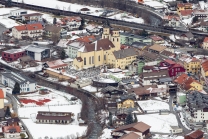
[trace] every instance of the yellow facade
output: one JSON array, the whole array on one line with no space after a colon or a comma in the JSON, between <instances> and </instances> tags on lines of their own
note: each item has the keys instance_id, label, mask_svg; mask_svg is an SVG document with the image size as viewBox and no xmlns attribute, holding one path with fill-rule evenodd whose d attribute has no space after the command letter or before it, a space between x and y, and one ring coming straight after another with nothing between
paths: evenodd
<instances>
[{"instance_id":1,"label":"yellow facade","mask_svg":"<svg viewBox=\"0 0 208 139\"><path fill-rule=\"evenodd\" d=\"M180 16L180 12L184 10L192 10L192 4L190 3L179 3L177 6L177 12Z\"/></svg>"},{"instance_id":2,"label":"yellow facade","mask_svg":"<svg viewBox=\"0 0 208 139\"><path fill-rule=\"evenodd\" d=\"M184 62L184 67L188 73L196 74L200 73L201 69L200 65L201 65L199 60L197 60L194 58L192 59L195 59L189 62Z\"/></svg>"},{"instance_id":3,"label":"yellow facade","mask_svg":"<svg viewBox=\"0 0 208 139\"><path fill-rule=\"evenodd\" d=\"M193 82L189 85L193 86L188 90L195 90L200 91L204 88L203 87L199 82L194 82L196 81Z\"/></svg>"},{"instance_id":4,"label":"yellow facade","mask_svg":"<svg viewBox=\"0 0 208 139\"><path fill-rule=\"evenodd\" d=\"M73 65L76 69L80 70L82 69L86 69L92 67L96 67L108 64L109 62L109 56L113 54L111 53L114 51L120 50L120 38L119 31L112 31L112 33L110 32L110 28L104 28L103 30L102 39L108 39L112 42L115 47L105 46L111 48L107 50L99 49L88 52L84 51L78 51L76 56L82 60L79 60L75 58L73 61ZM98 42L95 42L95 46L97 49L97 47L100 48L99 45L96 44Z\"/></svg>"},{"instance_id":5,"label":"yellow facade","mask_svg":"<svg viewBox=\"0 0 208 139\"><path fill-rule=\"evenodd\" d=\"M4 99L0 99L0 109L4 108Z\"/></svg>"},{"instance_id":6,"label":"yellow facade","mask_svg":"<svg viewBox=\"0 0 208 139\"><path fill-rule=\"evenodd\" d=\"M121 108L134 108L134 101L130 99L128 99L120 103L117 103L117 107L118 109Z\"/></svg>"}]
</instances>

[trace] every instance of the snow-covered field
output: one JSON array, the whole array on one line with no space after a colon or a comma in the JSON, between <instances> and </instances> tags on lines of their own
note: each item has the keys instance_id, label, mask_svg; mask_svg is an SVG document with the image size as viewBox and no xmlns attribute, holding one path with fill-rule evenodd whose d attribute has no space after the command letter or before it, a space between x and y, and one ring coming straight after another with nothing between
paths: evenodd
<instances>
[{"instance_id":1,"label":"snow-covered field","mask_svg":"<svg viewBox=\"0 0 208 139\"><path fill-rule=\"evenodd\" d=\"M84 87L81 89L83 89L90 92L97 92L97 88L90 85ZM99 89L98 90L99 92Z\"/></svg>"},{"instance_id":2,"label":"snow-covered field","mask_svg":"<svg viewBox=\"0 0 208 139\"><path fill-rule=\"evenodd\" d=\"M111 129L105 128L102 133L102 134L99 139L108 139L112 138L111 133L113 129Z\"/></svg>"},{"instance_id":3,"label":"snow-covered field","mask_svg":"<svg viewBox=\"0 0 208 139\"><path fill-rule=\"evenodd\" d=\"M165 110L169 110L169 105L166 103L161 101L153 100L149 100L145 101L137 101L137 102L143 110L150 111L154 111Z\"/></svg>"},{"instance_id":4,"label":"snow-covered field","mask_svg":"<svg viewBox=\"0 0 208 139\"><path fill-rule=\"evenodd\" d=\"M132 16L123 14L117 14L109 17L110 18L120 20L122 20L132 22L140 23L144 23L144 20L141 18L136 18Z\"/></svg>"},{"instance_id":5,"label":"snow-covered field","mask_svg":"<svg viewBox=\"0 0 208 139\"><path fill-rule=\"evenodd\" d=\"M73 98L73 96L56 90L50 89L53 92L49 92L51 93L45 95L41 95L37 92L38 93L23 95L19 96L20 98L21 99L26 98L27 100L31 100L38 101L47 99L51 101L45 103L41 106L40 104L40 106L34 103L29 103L27 104L21 103L25 106L38 106L36 107L21 107L18 109L18 113L19 117L23 117L26 119L22 119L25 124L28 128L34 139L37 139L41 137L43 138L46 136L56 138L61 137L65 138L65 137L74 135L75 136L79 135L80 136L84 134L87 128L86 126L79 126L78 123L77 116L81 111L81 106L82 108L81 102L80 100L74 101L69 101L72 96ZM74 121L70 124L66 125L46 124L38 124L34 123L36 115L38 111L47 111L66 112L70 112L74 113L74 118L73 116ZM59 104L59 106L47 106L49 107L43 106L46 105L56 105ZM60 106L62 104L70 104L68 105Z\"/></svg>"},{"instance_id":6,"label":"snow-covered field","mask_svg":"<svg viewBox=\"0 0 208 139\"><path fill-rule=\"evenodd\" d=\"M153 132L170 133L170 131L171 127L169 126L178 126L177 120L174 114L165 115L153 114L150 114L146 115L137 115L138 121L141 121L151 126L150 131Z\"/></svg>"}]
</instances>

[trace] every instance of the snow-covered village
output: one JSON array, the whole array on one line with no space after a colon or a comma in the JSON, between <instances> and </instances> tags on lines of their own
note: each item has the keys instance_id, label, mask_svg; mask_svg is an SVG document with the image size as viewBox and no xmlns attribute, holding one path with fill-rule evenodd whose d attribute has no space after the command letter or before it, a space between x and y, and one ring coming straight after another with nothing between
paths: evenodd
<instances>
[{"instance_id":1,"label":"snow-covered village","mask_svg":"<svg viewBox=\"0 0 208 139\"><path fill-rule=\"evenodd\" d=\"M208 1L195 0L67 0L0 0L0 139L7 139L208 139Z\"/></svg>"}]
</instances>

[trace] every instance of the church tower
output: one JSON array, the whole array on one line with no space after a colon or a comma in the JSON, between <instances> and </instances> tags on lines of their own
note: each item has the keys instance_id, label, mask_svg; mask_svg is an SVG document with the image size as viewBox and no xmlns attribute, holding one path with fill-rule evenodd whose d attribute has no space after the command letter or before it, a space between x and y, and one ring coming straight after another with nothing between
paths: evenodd
<instances>
[{"instance_id":1,"label":"church tower","mask_svg":"<svg viewBox=\"0 0 208 139\"><path fill-rule=\"evenodd\" d=\"M108 38L110 41L111 36L110 38L110 27L108 26L104 26L103 28L102 39L104 39Z\"/></svg>"},{"instance_id":2,"label":"church tower","mask_svg":"<svg viewBox=\"0 0 208 139\"><path fill-rule=\"evenodd\" d=\"M110 39L113 44L114 44L116 52L118 50L120 50L120 37L119 30L117 29L113 29L111 35L111 39Z\"/></svg>"}]
</instances>

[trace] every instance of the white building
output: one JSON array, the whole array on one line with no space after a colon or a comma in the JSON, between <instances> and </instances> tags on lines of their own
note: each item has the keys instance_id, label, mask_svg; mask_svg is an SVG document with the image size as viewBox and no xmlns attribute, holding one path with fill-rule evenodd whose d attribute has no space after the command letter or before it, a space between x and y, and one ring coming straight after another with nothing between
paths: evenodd
<instances>
[{"instance_id":1,"label":"white building","mask_svg":"<svg viewBox=\"0 0 208 139\"><path fill-rule=\"evenodd\" d=\"M60 24L62 26L67 26L70 30L79 28L81 24L81 20L83 20L78 16L69 16L71 17L66 17L62 19L61 20L58 24Z\"/></svg>"},{"instance_id":2,"label":"white building","mask_svg":"<svg viewBox=\"0 0 208 139\"><path fill-rule=\"evenodd\" d=\"M195 122L203 122L204 120L208 120L208 108L203 108L205 109L200 109L195 111L194 113L194 117L193 118Z\"/></svg>"},{"instance_id":3,"label":"white building","mask_svg":"<svg viewBox=\"0 0 208 139\"><path fill-rule=\"evenodd\" d=\"M17 26L14 26L12 29L12 35L14 38L21 39L29 37L30 38L34 38L41 37L43 33L43 28L42 24L38 23L34 24L29 24Z\"/></svg>"},{"instance_id":4,"label":"white building","mask_svg":"<svg viewBox=\"0 0 208 139\"><path fill-rule=\"evenodd\" d=\"M29 22L34 21L38 22L42 21L42 15L44 14L36 13L31 13L33 14L28 14L22 15L22 21L28 21Z\"/></svg>"},{"instance_id":5,"label":"white building","mask_svg":"<svg viewBox=\"0 0 208 139\"><path fill-rule=\"evenodd\" d=\"M21 91L20 89L20 92L31 92L36 91L36 82L27 77L23 75L18 74L13 72L3 72L2 74L1 83L5 85L6 86L11 87L9 88L14 88L16 82L19 83L20 87Z\"/></svg>"},{"instance_id":6,"label":"white building","mask_svg":"<svg viewBox=\"0 0 208 139\"><path fill-rule=\"evenodd\" d=\"M11 10L9 14L9 16L17 17L21 17L22 15L27 14L27 10L23 9L14 9L16 10Z\"/></svg>"},{"instance_id":7,"label":"white building","mask_svg":"<svg viewBox=\"0 0 208 139\"><path fill-rule=\"evenodd\" d=\"M85 28L87 33L91 35L98 35L102 34L102 27L101 26L93 25L87 25Z\"/></svg>"}]
</instances>

